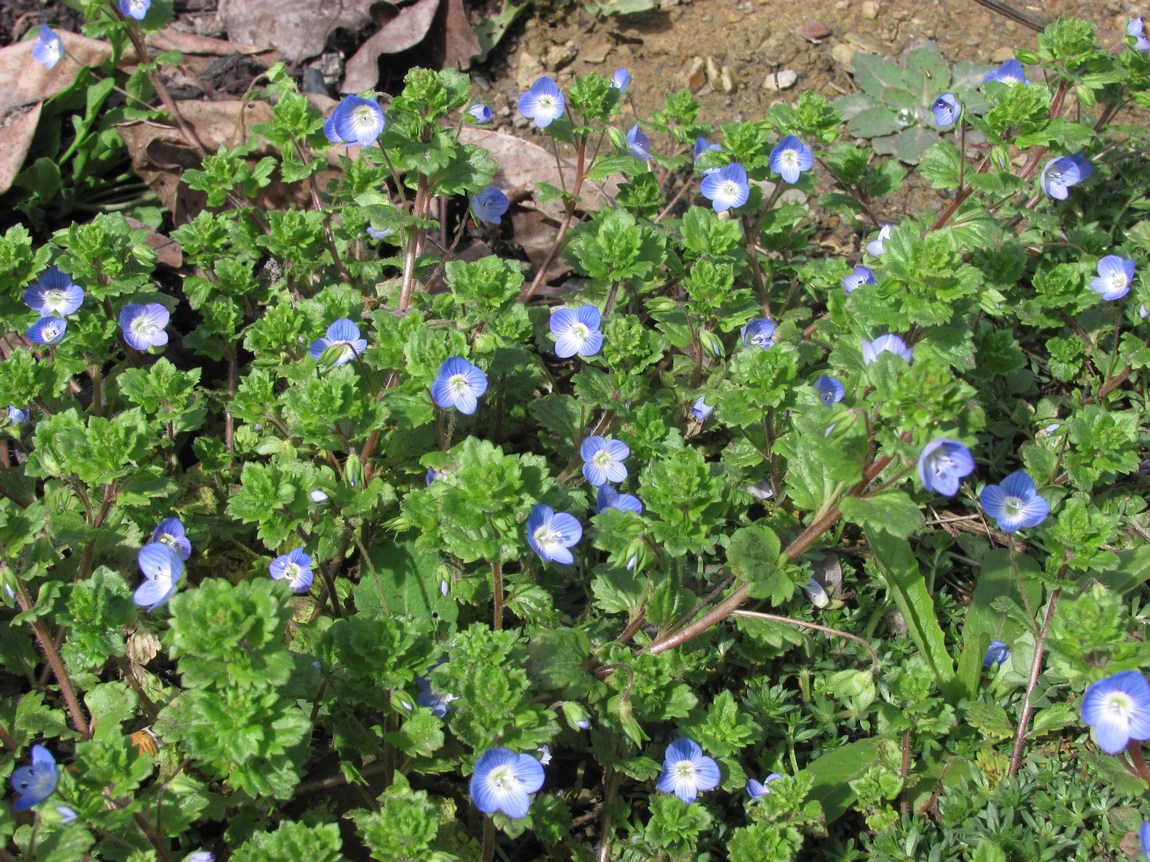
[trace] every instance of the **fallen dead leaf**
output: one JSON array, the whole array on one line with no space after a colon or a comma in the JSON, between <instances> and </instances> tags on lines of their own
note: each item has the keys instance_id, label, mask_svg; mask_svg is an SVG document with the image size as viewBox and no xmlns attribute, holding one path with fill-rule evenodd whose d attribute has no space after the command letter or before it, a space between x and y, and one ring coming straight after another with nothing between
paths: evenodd
<instances>
[{"instance_id":1,"label":"fallen dead leaf","mask_svg":"<svg viewBox=\"0 0 1150 862\"><path fill-rule=\"evenodd\" d=\"M418 0L414 4L400 8L397 15L382 26L380 30L368 39L347 62L341 91L345 93L358 93L374 88L378 81L378 59L381 55L398 53L414 47L424 40L439 8L440 0Z\"/></svg>"},{"instance_id":2,"label":"fallen dead leaf","mask_svg":"<svg viewBox=\"0 0 1150 862\"><path fill-rule=\"evenodd\" d=\"M436 66L441 69L450 68L466 69L470 66L472 58L478 56L482 50L479 40L468 19L462 0L443 0L437 20L442 22L442 26L435 27L432 33L433 41L437 43L434 53L438 61Z\"/></svg>"},{"instance_id":3,"label":"fallen dead leaf","mask_svg":"<svg viewBox=\"0 0 1150 862\"><path fill-rule=\"evenodd\" d=\"M267 51L266 47L203 36L192 33L167 28L148 37L148 44L158 51L176 50L186 54L192 54L208 56L228 56L236 53L247 54L259 54Z\"/></svg>"},{"instance_id":4,"label":"fallen dead leaf","mask_svg":"<svg viewBox=\"0 0 1150 862\"><path fill-rule=\"evenodd\" d=\"M219 0L219 14L224 22L229 38L238 42L273 45L289 60L298 61L319 55L323 51L328 35L338 27L355 31L372 22L370 10L374 0Z\"/></svg>"},{"instance_id":5,"label":"fallen dead leaf","mask_svg":"<svg viewBox=\"0 0 1150 862\"><path fill-rule=\"evenodd\" d=\"M173 269L178 269L183 265L182 248L177 241L154 231L149 226L134 218L127 217L126 220L130 228L134 230L143 229L149 231L144 243L156 252L156 257L158 262Z\"/></svg>"}]
</instances>

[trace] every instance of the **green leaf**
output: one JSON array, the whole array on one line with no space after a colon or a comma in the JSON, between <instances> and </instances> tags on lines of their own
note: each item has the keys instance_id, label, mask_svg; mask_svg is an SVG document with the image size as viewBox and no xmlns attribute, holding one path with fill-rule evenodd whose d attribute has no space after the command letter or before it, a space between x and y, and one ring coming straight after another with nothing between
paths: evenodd
<instances>
[{"instance_id":1,"label":"green leaf","mask_svg":"<svg viewBox=\"0 0 1150 862\"><path fill-rule=\"evenodd\" d=\"M306 860L310 862L342 862L346 857L341 853L342 845L338 825L334 823L320 824L311 826L286 820L273 832L258 833L238 848L232 858L237 862L266 862L270 860Z\"/></svg>"},{"instance_id":2,"label":"green leaf","mask_svg":"<svg viewBox=\"0 0 1150 862\"><path fill-rule=\"evenodd\" d=\"M1013 737L1015 728L1003 707L975 701L966 703L964 714L967 722L984 736L989 738L1006 739Z\"/></svg>"},{"instance_id":3,"label":"green leaf","mask_svg":"<svg viewBox=\"0 0 1150 862\"><path fill-rule=\"evenodd\" d=\"M878 750L883 738L873 737L846 744L827 753L808 763L804 771L814 779L808 797L821 805L828 825L843 815L855 800L855 794L849 783L878 763Z\"/></svg>"},{"instance_id":4,"label":"green leaf","mask_svg":"<svg viewBox=\"0 0 1150 862\"><path fill-rule=\"evenodd\" d=\"M919 172L930 181L932 188L954 190L958 189L961 158L956 146L949 141L940 141L926 149L922 154L919 164Z\"/></svg>"},{"instance_id":5,"label":"green leaf","mask_svg":"<svg viewBox=\"0 0 1150 862\"><path fill-rule=\"evenodd\" d=\"M880 494L864 498L854 497L845 497L840 505L840 510L845 520L871 530L879 530L897 538L905 539L917 532L925 520L920 508L904 491L890 490Z\"/></svg>"},{"instance_id":6,"label":"green leaf","mask_svg":"<svg viewBox=\"0 0 1150 862\"><path fill-rule=\"evenodd\" d=\"M727 563L732 572L742 581L752 583L755 596L769 599L773 605L780 605L789 599L795 591L795 585L778 566L782 546L777 535L763 524L739 528L731 537L727 550Z\"/></svg>"}]
</instances>

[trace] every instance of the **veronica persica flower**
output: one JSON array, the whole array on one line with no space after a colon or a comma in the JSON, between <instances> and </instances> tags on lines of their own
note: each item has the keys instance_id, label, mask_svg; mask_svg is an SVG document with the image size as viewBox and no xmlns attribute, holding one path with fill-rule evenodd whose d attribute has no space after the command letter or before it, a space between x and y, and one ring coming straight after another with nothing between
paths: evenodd
<instances>
[{"instance_id":1,"label":"veronica persica flower","mask_svg":"<svg viewBox=\"0 0 1150 862\"><path fill-rule=\"evenodd\" d=\"M617 68L613 74L611 80L611 86L621 92L626 92L632 81L632 76L626 68Z\"/></svg>"},{"instance_id":2,"label":"veronica persica flower","mask_svg":"<svg viewBox=\"0 0 1150 862\"><path fill-rule=\"evenodd\" d=\"M416 682L419 692L416 697L417 704L431 709L433 715L439 718L444 718L449 710L449 703L457 698L453 695L446 693L437 694L433 692L428 675L417 678Z\"/></svg>"},{"instance_id":3,"label":"veronica persica flower","mask_svg":"<svg viewBox=\"0 0 1150 862\"><path fill-rule=\"evenodd\" d=\"M1097 744L1105 753L1116 754L1123 750L1131 739L1142 741L1150 738L1150 685L1142 674L1136 671L1122 671L1094 683L1087 689L1081 704L1081 715L1085 723L1093 728Z\"/></svg>"},{"instance_id":4,"label":"veronica persica flower","mask_svg":"<svg viewBox=\"0 0 1150 862\"><path fill-rule=\"evenodd\" d=\"M597 498L597 514L609 509L615 509L623 511L629 511L641 514L643 510L643 506L640 500L632 495L618 492L606 483L598 487Z\"/></svg>"},{"instance_id":5,"label":"veronica persica flower","mask_svg":"<svg viewBox=\"0 0 1150 862\"><path fill-rule=\"evenodd\" d=\"M478 760L470 783L470 795L477 808L486 814L501 811L512 819L520 819L528 813L531 801L530 794L537 792L542 786L544 779L543 765L536 758L526 754L517 754L505 748L494 748L483 753Z\"/></svg>"},{"instance_id":6,"label":"veronica persica flower","mask_svg":"<svg viewBox=\"0 0 1150 862\"><path fill-rule=\"evenodd\" d=\"M544 129L564 114L565 106L565 98L554 81L549 77L544 76L537 79L528 91L522 94L518 102L518 109L521 115L534 121L538 129Z\"/></svg>"},{"instance_id":7,"label":"veronica persica flower","mask_svg":"<svg viewBox=\"0 0 1150 862\"><path fill-rule=\"evenodd\" d=\"M1009 85L1030 83L1026 77L1021 63L1014 58L1003 63L999 68L988 73L983 77L983 82L996 82Z\"/></svg>"},{"instance_id":8,"label":"veronica persica flower","mask_svg":"<svg viewBox=\"0 0 1150 862\"><path fill-rule=\"evenodd\" d=\"M503 192L494 187L487 187L471 198L470 209L475 218L479 221L491 224L500 224L502 218L509 208L509 200Z\"/></svg>"},{"instance_id":9,"label":"veronica persica flower","mask_svg":"<svg viewBox=\"0 0 1150 862\"><path fill-rule=\"evenodd\" d=\"M1103 300L1113 300L1121 298L1129 292L1135 273L1135 264L1133 260L1114 255L1107 255L1100 260L1097 266L1098 276L1090 281L1089 288L1102 295Z\"/></svg>"},{"instance_id":10,"label":"veronica persica flower","mask_svg":"<svg viewBox=\"0 0 1150 862\"><path fill-rule=\"evenodd\" d=\"M573 563L573 556L568 549L578 543L582 536L582 527L576 518L566 513L556 513L551 507L539 504L534 506L527 520L526 527L527 541L532 550L544 561L568 564Z\"/></svg>"},{"instance_id":11,"label":"veronica persica flower","mask_svg":"<svg viewBox=\"0 0 1150 862\"><path fill-rule=\"evenodd\" d=\"M876 282L873 271L868 267L861 265L856 265L853 272L842 279L844 290L844 294L848 295L860 286L865 285L875 284Z\"/></svg>"},{"instance_id":12,"label":"veronica persica flower","mask_svg":"<svg viewBox=\"0 0 1150 862\"><path fill-rule=\"evenodd\" d=\"M987 485L980 495L980 502L985 512L996 520L1000 529L1008 533L1014 532L1020 529L1037 527L1046 519L1049 513L1049 505L1043 497L1039 496L1034 482L1025 471L1015 471L1009 475L998 485Z\"/></svg>"},{"instance_id":13,"label":"veronica persica flower","mask_svg":"<svg viewBox=\"0 0 1150 862\"><path fill-rule=\"evenodd\" d=\"M636 124L626 133L626 142L628 151L632 156L641 161L646 161L650 159L650 140L648 136L642 132L638 124Z\"/></svg>"},{"instance_id":14,"label":"veronica persica flower","mask_svg":"<svg viewBox=\"0 0 1150 862\"><path fill-rule=\"evenodd\" d=\"M869 242L866 247L868 253L874 257L880 257L884 252L884 241L891 236L893 225L887 224L882 227L876 239Z\"/></svg>"},{"instance_id":15,"label":"veronica persica flower","mask_svg":"<svg viewBox=\"0 0 1150 862\"><path fill-rule=\"evenodd\" d=\"M627 469L624 462L630 453L629 447L621 441L608 439L595 434L584 439L580 447L580 454L584 462L582 469L583 474L590 484L597 487L609 482L617 483L627 479Z\"/></svg>"},{"instance_id":16,"label":"veronica persica flower","mask_svg":"<svg viewBox=\"0 0 1150 862\"><path fill-rule=\"evenodd\" d=\"M918 472L923 485L927 490L949 496L956 494L961 479L974 471L974 460L968 449L957 441L941 438L932 441L925 446L918 461Z\"/></svg>"},{"instance_id":17,"label":"veronica persica flower","mask_svg":"<svg viewBox=\"0 0 1150 862\"><path fill-rule=\"evenodd\" d=\"M813 165L813 153L798 138L792 135L787 135L772 150L769 161L772 171L780 175L785 182L792 185L799 180L801 173L810 170Z\"/></svg>"},{"instance_id":18,"label":"veronica persica flower","mask_svg":"<svg viewBox=\"0 0 1150 862\"><path fill-rule=\"evenodd\" d=\"M332 143L355 144L364 147L374 144L386 126L386 119L382 108L378 101L354 95L348 95L339 103L325 122L323 127L325 135Z\"/></svg>"},{"instance_id":19,"label":"veronica persica flower","mask_svg":"<svg viewBox=\"0 0 1150 862\"><path fill-rule=\"evenodd\" d=\"M711 790L719 785L721 778L719 767L715 760L703 754L701 747L693 740L681 738L671 743L667 748L662 771L658 777L657 788L660 792L674 793L685 803L693 802L700 791Z\"/></svg>"},{"instance_id":20,"label":"veronica persica flower","mask_svg":"<svg viewBox=\"0 0 1150 862\"><path fill-rule=\"evenodd\" d=\"M47 345L54 345L60 342L65 336L67 325L66 321L55 316L40 317L41 318L28 329L26 336L31 342Z\"/></svg>"},{"instance_id":21,"label":"veronica persica flower","mask_svg":"<svg viewBox=\"0 0 1150 862\"><path fill-rule=\"evenodd\" d=\"M41 745L33 745L31 752L31 766L16 768L10 778L10 782L18 797L12 808L17 811L27 810L42 802L54 792L58 779L58 770L54 757L48 749Z\"/></svg>"},{"instance_id":22,"label":"veronica persica flower","mask_svg":"<svg viewBox=\"0 0 1150 862\"><path fill-rule=\"evenodd\" d=\"M814 383L819 399L824 406L829 408L843 399L845 393L845 389L842 383L835 378L827 375L822 375Z\"/></svg>"},{"instance_id":23,"label":"veronica persica flower","mask_svg":"<svg viewBox=\"0 0 1150 862\"><path fill-rule=\"evenodd\" d=\"M383 240L394 233L393 229L378 229L370 226L365 229L365 233L375 240Z\"/></svg>"},{"instance_id":24,"label":"veronica persica flower","mask_svg":"<svg viewBox=\"0 0 1150 862\"><path fill-rule=\"evenodd\" d=\"M1150 41L1145 37L1143 19L1140 17L1136 17L1129 22L1126 29L1127 34L1136 40L1134 47L1141 52L1150 52Z\"/></svg>"},{"instance_id":25,"label":"veronica persica flower","mask_svg":"<svg viewBox=\"0 0 1150 862\"><path fill-rule=\"evenodd\" d=\"M987 650L983 660L984 668L988 668L1005 663L1011 657L1011 650L1005 642L998 640L992 640Z\"/></svg>"},{"instance_id":26,"label":"veronica persica flower","mask_svg":"<svg viewBox=\"0 0 1150 862\"><path fill-rule=\"evenodd\" d=\"M60 37L46 25L41 24L38 37L32 49L33 59L50 71L57 64L63 53L63 46Z\"/></svg>"},{"instance_id":27,"label":"veronica persica flower","mask_svg":"<svg viewBox=\"0 0 1150 862\"><path fill-rule=\"evenodd\" d=\"M196 851L185 857L184 862L215 862L215 854L210 851Z\"/></svg>"},{"instance_id":28,"label":"veronica persica flower","mask_svg":"<svg viewBox=\"0 0 1150 862\"><path fill-rule=\"evenodd\" d=\"M22 409L10 404L7 408L7 419L9 424L17 427L22 426L28 423L30 414L28 409Z\"/></svg>"},{"instance_id":29,"label":"veronica persica flower","mask_svg":"<svg viewBox=\"0 0 1150 862\"><path fill-rule=\"evenodd\" d=\"M305 551L303 547L299 547L286 554L276 557L269 566L269 575L276 580L286 579L293 591L299 594L307 593L313 582L312 559Z\"/></svg>"},{"instance_id":30,"label":"veronica persica flower","mask_svg":"<svg viewBox=\"0 0 1150 862\"><path fill-rule=\"evenodd\" d=\"M146 351L152 347L165 346L168 342L168 335L165 330L170 320L170 313L166 307L157 303L128 304L122 310L119 316L119 322L125 342L131 347L140 351Z\"/></svg>"},{"instance_id":31,"label":"veronica persica flower","mask_svg":"<svg viewBox=\"0 0 1150 862\"><path fill-rule=\"evenodd\" d=\"M589 357L598 353L602 347L603 337L600 331L601 317L598 307L588 304L573 310L566 308L560 308L553 313L550 319L550 330L556 338L556 355L561 358L568 358L577 354L583 357Z\"/></svg>"},{"instance_id":32,"label":"veronica persica flower","mask_svg":"<svg viewBox=\"0 0 1150 862\"><path fill-rule=\"evenodd\" d=\"M808 599L815 607L821 609L826 607L830 604L831 600L826 591L826 588L813 576L801 588Z\"/></svg>"},{"instance_id":33,"label":"veronica persica flower","mask_svg":"<svg viewBox=\"0 0 1150 862\"><path fill-rule=\"evenodd\" d=\"M1079 152L1070 156L1057 157L1047 162L1042 171L1040 182L1041 187L1044 193L1057 200L1065 200L1069 193L1069 188L1090 177L1092 173L1092 167Z\"/></svg>"},{"instance_id":34,"label":"veronica persica flower","mask_svg":"<svg viewBox=\"0 0 1150 862\"><path fill-rule=\"evenodd\" d=\"M192 552L192 545L186 535L185 529L179 518L172 517L162 520L153 532L150 541L163 543L177 551L183 561L188 560Z\"/></svg>"},{"instance_id":35,"label":"veronica persica flower","mask_svg":"<svg viewBox=\"0 0 1150 862\"><path fill-rule=\"evenodd\" d=\"M1141 851L1146 862L1150 862L1150 821L1144 821L1139 830L1139 836Z\"/></svg>"},{"instance_id":36,"label":"veronica persica flower","mask_svg":"<svg viewBox=\"0 0 1150 862\"><path fill-rule=\"evenodd\" d=\"M52 265L38 279L29 285L23 295L23 301L32 309L38 312L42 318L53 315L64 318L78 310L84 299L84 291L72 282L71 278Z\"/></svg>"},{"instance_id":37,"label":"veronica persica flower","mask_svg":"<svg viewBox=\"0 0 1150 862\"><path fill-rule=\"evenodd\" d=\"M897 335L887 334L870 341L863 339L862 344L862 356L864 364L868 365L876 361L881 353L887 352L901 357L909 364L913 358L913 348L907 346L903 340Z\"/></svg>"},{"instance_id":38,"label":"veronica persica flower","mask_svg":"<svg viewBox=\"0 0 1150 862\"><path fill-rule=\"evenodd\" d=\"M762 796L770 793L769 784L774 781L784 777L778 773L771 773L761 782L753 778L747 780L746 785L746 790L751 799L757 799Z\"/></svg>"},{"instance_id":39,"label":"veronica persica flower","mask_svg":"<svg viewBox=\"0 0 1150 862\"><path fill-rule=\"evenodd\" d=\"M703 179L701 185L701 194L712 202L714 212L722 212L739 207L748 201L750 190L747 174L744 168L738 164L731 164L707 174Z\"/></svg>"},{"instance_id":40,"label":"veronica persica flower","mask_svg":"<svg viewBox=\"0 0 1150 862\"><path fill-rule=\"evenodd\" d=\"M138 554L138 565L145 579L137 588L133 595L133 602L150 612L163 605L174 595L185 572L183 560L178 552L166 544L159 542L151 542L143 547Z\"/></svg>"},{"instance_id":41,"label":"veronica persica flower","mask_svg":"<svg viewBox=\"0 0 1150 862\"><path fill-rule=\"evenodd\" d=\"M768 318L755 318L741 328L741 342L744 347L756 347L760 349L769 349L775 345L774 335L778 326Z\"/></svg>"},{"instance_id":42,"label":"veronica persica flower","mask_svg":"<svg viewBox=\"0 0 1150 862\"><path fill-rule=\"evenodd\" d=\"M342 318L329 325L324 336L313 341L309 348L309 355L318 361L331 347L339 349L332 366L336 367L346 364L366 350L367 341L360 337L360 331L357 325L347 318Z\"/></svg>"},{"instance_id":43,"label":"veronica persica flower","mask_svg":"<svg viewBox=\"0 0 1150 862\"><path fill-rule=\"evenodd\" d=\"M151 4L151 0L119 0L119 4L120 11L126 16L138 20L143 20L147 13Z\"/></svg>"},{"instance_id":44,"label":"veronica persica flower","mask_svg":"<svg viewBox=\"0 0 1150 862\"><path fill-rule=\"evenodd\" d=\"M431 395L436 405L444 409L455 407L461 413L469 415L477 410L477 399L486 392L488 384L487 378L482 370L460 357L451 357L442 363L437 377L431 387Z\"/></svg>"},{"instance_id":45,"label":"veronica persica flower","mask_svg":"<svg viewBox=\"0 0 1150 862\"><path fill-rule=\"evenodd\" d=\"M696 422L703 423L713 413L714 407L706 403L705 396L701 396L693 402L690 413Z\"/></svg>"},{"instance_id":46,"label":"veronica persica flower","mask_svg":"<svg viewBox=\"0 0 1150 862\"><path fill-rule=\"evenodd\" d=\"M944 92L932 105L931 109L936 123L941 129L955 124L962 115L962 107L953 94Z\"/></svg>"},{"instance_id":47,"label":"veronica persica flower","mask_svg":"<svg viewBox=\"0 0 1150 862\"><path fill-rule=\"evenodd\" d=\"M477 124L486 124L491 122L493 118L493 114L490 107L484 104L476 104L468 108L467 113L474 119Z\"/></svg>"},{"instance_id":48,"label":"veronica persica flower","mask_svg":"<svg viewBox=\"0 0 1150 862\"><path fill-rule=\"evenodd\" d=\"M716 144L712 144L704 137L697 137L693 147L693 160L696 164L702 154L708 151L721 151L721 147Z\"/></svg>"}]
</instances>

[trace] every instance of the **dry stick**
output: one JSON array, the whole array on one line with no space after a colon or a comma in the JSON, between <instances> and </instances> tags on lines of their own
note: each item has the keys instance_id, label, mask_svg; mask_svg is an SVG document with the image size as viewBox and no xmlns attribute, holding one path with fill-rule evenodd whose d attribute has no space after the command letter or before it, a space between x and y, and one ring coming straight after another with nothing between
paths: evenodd
<instances>
[{"instance_id":1,"label":"dry stick","mask_svg":"<svg viewBox=\"0 0 1150 862\"><path fill-rule=\"evenodd\" d=\"M617 795L620 783L620 775L613 767L607 766L607 789L602 807L603 813L603 822L601 828L600 848L596 858L596 862L609 862L610 856L611 835L613 828L611 809L611 803Z\"/></svg>"},{"instance_id":2,"label":"dry stick","mask_svg":"<svg viewBox=\"0 0 1150 862\"><path fill-rule=\"evenodd\" d=\"M560 225L559 231L544 260L531 283L520 292L519 301L524 304L529 302L544 280L554 260L563 246L567 234L574 218L575 210L574 198L579 196L585 176L586 148L587 143L585 135L580 139L577 151L577 163L575 180L570 199L566 201L564 218Z\"/></svg>"},{"instance_id":3,"label":"dry stick","mask_svg":"<svg viewBox=\"0 0 1150 862\"><path fill-rule=\"evenodd\" d=\"M1007 18L1031 29L1036 32L1041 32L1045 29L1046 25L1020 12L1016 9L998 0L974 0L980 5Z\"/></svg>"},{"instance_id":4,"label":"dry stick","mask_svg":"<svg viewBox=\"0 0 1150 862\"><path fill-rule=\"evenodd\" d=\"M406 239L406 246L404 256L404 265L398 309L401 313L409 307L414 286L414 278L416 261L422 244L421 239L424 229L417 228L408 232ZM415 200L413 206L413 215L417 218L423 218L429 203L428 175L421 173L418 180Z\"/></svg>"},{"instance_id":5,"label":"dry stick","mask_svg":"<svg viewBox=\"0 0 1150 862\"><path fill-rule=\"evenodd\" d=\"M1056 605L1060 595L1060 588L1056 588L1051 594L1046 614L1036 642L1036 646L1013 747L1008 774L1011 778L1018 773L1032 709L1031 696L1040 676L1044 654L1044 643L1054 616Z\"/></svg>"},{"instance_id":6,"label":"dry stick","mask_svg":"<svg viewBox=\"0 0 1150 862\"><path fill-rule=\"evenodd\" d=\"M493 592L494 612L493 627L497 632L503 629L504 604L504 583L501 563L493 561L490 564L493 577Z\"/></svg>"},{"instance_id":7,"label":"dry stick","mask_svg":"<svg viewBox=\"0 0 1150 862\"><path fill-rule=\"evenodd\" d=\"M202 160L208 156L208 151L198 137L195 131L184 119L157 71L149 70L148 76L165 108L172 116L177 128L181 134ZM134 47L141 62L146 62L150 55L141 37L134 24L126 21L117 9L112 10L127 24L126 32Z\"/></svg>"},{"instance_id":8,"label":"dry stick","mask_svg":"<svg viewBox=\"0 0 1150 862\"><path fill-rule=\"evenodd\" d=\"M802 620L767 613L742 610L733 611L732 616L751 618L777 622L801 628L807 628L850 640L859 644L867 650L871 659L871 671L872 675L878 671L879 658L875 650L865 639L841 630Z\"/></svg>"}]
</instances>

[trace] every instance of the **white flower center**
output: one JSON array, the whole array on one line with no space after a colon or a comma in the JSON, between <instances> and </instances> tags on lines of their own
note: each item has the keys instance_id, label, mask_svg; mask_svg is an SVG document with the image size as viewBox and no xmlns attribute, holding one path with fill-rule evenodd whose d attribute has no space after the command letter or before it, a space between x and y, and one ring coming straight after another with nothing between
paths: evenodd
<instances>
[{"instance_id":1,"label":"white flower center","mask_svg":"<svg viewBox=\"0 0 1150 862\"><path fill-rule=\"evenodd\" d=\"M1117 720L1128 721L1134 705L1132 699L1126 694L1122 692L1114 692L1108 696L1106 703L1106 711L1109 713L1112 720Z\"/></svg>"},{"instance_id":2,"label":"white flower center","mask_svg":"<svg viewBox=\"0 0 1150 862\"><path fill-rule=\"evenodd\" d=\"M158 333L162 331L158 326L147 317L137 317L131 324L131 329L133 333L137 338L145 340L154 340Z\"/></svg>"},{"instance_id":3,"label":"white flower center","mask_svg":"<svg viewBox=\"0 0 1150 862\"><path fill-rule=\"evenodd\" d=\"M546 524L536 529L534 536L536 543L543 547L555 544L558 539L560 534L550 526Z\"/></svg>"},{"instance_id":4,"label":"white flower center","mask_svg":"<svg viewBox=\"0 0 1150 862\"><path fill-rule=\"evenodd\" d=\"M448 388L456 395L461 394L467 391L468 387L465 375L461 373L450 376L448 383Z\"/></svg>"},{"instance_id":5,"label":"white flower center","mask_svg":"<svg viewBox=\"0 0 1150 862\"><path fill-rule=\"evenodd\" d=\"M1020 497L1014 496L1006 496L1003 502L1004 513L1011 518L1016 518L1022 514L1025 508L1025 503Z\"/></svg>"},{"instance_id":6,"label":"white flower center","mask_svg":"<svg viewBox=\"0 0 1150 862\"><path fill-rule=\"evenodd\" d=\"M602 449L593 456L593 463L602 468L608 467L614 461L607 449Z\"/></svg>"},{"instance_id":7,"label":"white flower center","mask_svg":"<svg viewBox=\"0 0 1150 862\"><path fill-rule=\"evenodd\" d=\"M555 112L555 102L552 96L547 95L545 96L540 96L538 100L537 105L539 112L547 114Z\"/></svg>"},{"instance_id":8,"label":"white flower center","mask_svg":"<svg viewBox=\"0 0 1150 862\"><path fill-rule=\"evenodd\" d=\"M726 198L733 198L737 196L739 191L738 184L731 180L726 180L721 183L719 189L720 196Z\"/></svg>"}]
</instances>

